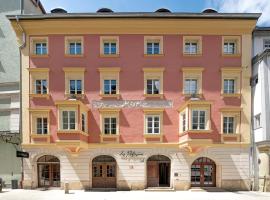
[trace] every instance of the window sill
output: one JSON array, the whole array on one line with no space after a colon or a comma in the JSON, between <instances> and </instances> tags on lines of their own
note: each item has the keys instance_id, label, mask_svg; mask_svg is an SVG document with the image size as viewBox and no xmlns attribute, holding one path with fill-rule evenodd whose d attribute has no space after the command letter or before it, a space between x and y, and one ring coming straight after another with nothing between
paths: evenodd
<instances>
[{"instance_id":1,"label":"window sill","mask_svg":"<svg viewBox=\"0 0 270 200\"><path fill-rule=\"evenodd\" d=\"M59 130L58 129L57 134L67 133L68 134L81 134L87 136L89 135L87 133L80 130Z\"/></svg>"},{"instance_id":2,"label":"window sill","mask_svg":"<svg viewBox=\"0 0 270 200\"><path fill-rule=\"evenodd\" d=\"M110 143L114 142L115 143L119 143L119 139L120 135L118 134L113 135L115 134L107 134L101 133L100 136L101 143Z\"/></svg>"},{"instance_id":3,"label":"window sill","mask_svg":"<svg viewBox=\"0 0 270 200\"><path fill-rule=\"evenodd\" d=\"M115 98L119 99L120 98L120 94L100 94L100 97L105 98Z\"/></svg>"},{"instance_id":4,"label":"window sill","mask_svg":"<svg viewBox=\"0 0 270 200\"><path fill-rule=\"evenodd\" d=\"M144 57L163 57L165 55L163 54L144 54Z\"/></svg>"},{"instance_id":5,"label":"window sill","mask_svg":"<svg viewBox=\"0 0 270 200\"><path fill-rule=\"evenodd\" d=\"M183 53L183 56L186 57L201 57L202 55L202 53L190 54L192 53Z\"/></svg>"},{"instance_id":6,"label":"window sill","mask_svg":"<svg viewBox=\"0 0 270 200\"><path fill-rule=\"evenodd\" d=\"M240 140L240 134L234 133L227 134L221 133L221 141L224 143L235 142L239 142Z\"/></svg>"},{"instance_id":7,"label":"window sill","mask_svg":"<svg viewBox=\"0 0 270 200\"><path fill-rule=\"evenodd\" d=\"M30 135L31 139L33 139L36 144L37 142L40 143L44 142L49 143L50 143L50 135L51 137L50 133L44 134L38 134L34 133ZM37 141L34 140L37 139Z\"/></svg>"},{"instance_id":8,"label":"window sill","mask_svg":"<svg viewBox=\"0 0 270 200\"><path fill-rule=\"evenodd\" d=\"M84 93L80 94L67 94L66 92L65 96L66 98L71 99L72 97L76 97L74 98L78 99L76 98L80 99L84 99L85 98L85 94Z\"/></svg>"},{"instance_id":9,"label":"window sill","mask_svg":"<svg viewBox=\"0 0 270 200\"><path fill-rule=\"evenodd\" d=\"M29 94L29 95L31 99L34 98L44 98L49 99L50 98L50 94Z\"/></svg>"},{"instance_id":10,"label":"window sill","mask_svg":"<svg viewBox=\"0 0 270 200\"><path fill-rule=\"evenodd\" d=\"M241 96L241 94L239 93L230 94L222 93L221 96L225 97L223 98L230 97L235 97L240 98Z\"/></svg>"},{"instance_id":11,"label":"window sill","mask_svg":"<svg viewBox=\"0 0 270 200\"><path fill-rule=\"evenodd\" d=\"M211 133L214 131L212 130L188 130L184 132L181 134L190 133Z\"/></svg>"},{"instance_id":12,"label":"window sill","mask_svg":"<svg viewBox=\"0 0 270 200\"><path fill-rule=\"evenodd\" d=\"M181 94L187 98L191 98L192 96L192 94L189 94L183 93ZM199 97L200 98L202 98L203 94L202 96L202 93L194 94L197 95L193 98Z\"/></svg>"},{"instance_id":13,"label":"window sill","mask_svg":"<svg viewBox=\"0 0 270 200\"><path fill-rule=\"evenodd\" d=\"M228 54L222 53L222 57L241 57L241 54Z\"/></svg>"},{"instance_id":14,"label":"window sill","mask_svg":"<svg viewBox=\"0 0 270 200\"><path fill-rule=\"evenodd\" d=\"M103 58L115 58L120 57L120 54L100 54L99 56Z\"/></svg>"},{"instance_id":15,"label":"window sill","mask_svg":"<svg viewBox=\"0 0 270 200\"><path fill-rule=\"evenodd\" d=\"M33 58L48 58L49 56L49 54L39 54L41 55L37 54L31 54L30 57Z\"/></svg>"},{"instance_id":16,"label":"window sill","mask_svg":"<svg viewBox=\"0 0 270 200\"><path fill-rule=\"evenodd\" d=\"M84 57L84 54L65 54L65 57L70 57L79 58Z\"/></svg>"},{"instance_id":17,"label":"window sill","mask_svg":"<svg viewBox=\"0 0 270 200\"><path fill-rule=\"evenodd\" d=\"M144 97L147 98L159 98L163 99L164 95L165 94L144 94Z\"/></svg>"},{"instance_id":18,"label":"window sill","mask_svg":"<svg viewBox=\"0 0 270 200\"><path fill-rule=\"evenodd\" d=\"M162 133L158 134L150 134L146 133L144 134L145 142L162 142L163 140L163 134Z\"/></svg>"}]
</instances>

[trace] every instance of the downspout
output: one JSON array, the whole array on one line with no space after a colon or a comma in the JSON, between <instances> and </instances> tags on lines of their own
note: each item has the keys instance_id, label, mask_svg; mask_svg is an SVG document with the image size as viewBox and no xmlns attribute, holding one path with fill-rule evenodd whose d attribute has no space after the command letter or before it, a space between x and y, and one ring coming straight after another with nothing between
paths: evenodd
<instances>
[{"instance_id":1,"label":"downspout","mask_svg":"<svg viewBox=\"0 0 270 200\"><path fill-rule=\"evenodd\" d=\"M22 88L22 60L21 62L22 56L22 49L24 49L26 45L26 35L25 31L21 25L20 25L19 21L19 17L17 16L16 15L16 20L17 24L20 29L22 33L22 43L19 47L19 51L20 55L19 57L20 73L20 81L19 85L20 93L20 108L19 125L19 130L21 138L21 143L22 141L22 92L21 94ZM23 158L21 158L21 181L20 183L22 189L23 187L24 173Z\"/></svg>"}]
</instances>

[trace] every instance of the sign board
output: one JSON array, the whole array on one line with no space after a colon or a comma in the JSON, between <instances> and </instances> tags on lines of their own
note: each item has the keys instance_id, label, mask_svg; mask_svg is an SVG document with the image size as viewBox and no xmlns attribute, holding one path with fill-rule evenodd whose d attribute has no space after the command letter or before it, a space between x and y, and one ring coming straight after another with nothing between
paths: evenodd
<instances>
[{"instance_id":1,"label":"sign board","mask_svg":"<svg viewBox=\"0 0 270 200\"><path fill-rule=\"evenodd\" d=\"M29 153L27 152L20 151L16 151L16 156L18 157L25 158L29 158Z\"/></svg>"}]
</instances>

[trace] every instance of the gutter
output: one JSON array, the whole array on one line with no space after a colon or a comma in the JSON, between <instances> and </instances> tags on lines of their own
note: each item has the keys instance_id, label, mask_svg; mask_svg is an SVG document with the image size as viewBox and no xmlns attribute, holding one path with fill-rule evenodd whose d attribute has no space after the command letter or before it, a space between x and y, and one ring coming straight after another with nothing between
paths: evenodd
<instances>
[{"instance_id":1,"label":"gutter","mask_svg":"<svg viewBox=\"0 0 270 200\"><path fill-rule=\"evenodd\" d=\"M20 94L20 109L19 126L19 131L21 139L21 143L22 141L22 92L21 94L22 88L22 60L21 62L22 56L22 49L24 49L26 45L26 35L25 31L21 25L20 25L19 21L19 17L17 16L16 15L16 20L17 24L20 29L22 33L22 39L23 43L19 46L19 54L20 54L19 58L20 68L20 82L19 86ZM21 184L21 189L23 189L24 171L23 162L23 158L21 158L21 181L20 186Z\"/></svg>"}]
</instances>

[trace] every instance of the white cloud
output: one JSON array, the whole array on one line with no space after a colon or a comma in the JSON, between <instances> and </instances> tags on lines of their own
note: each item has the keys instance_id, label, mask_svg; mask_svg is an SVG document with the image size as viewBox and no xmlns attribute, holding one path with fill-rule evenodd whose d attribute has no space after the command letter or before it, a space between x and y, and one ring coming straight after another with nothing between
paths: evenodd
<instances>
[{"instance_id":1,"label":"white cloud","mask_svg":"<svg viewBox=\"0 0 270 200\"><path fill-rule=\"evenodd\" d=\"M215 9L219 12L223 12L228 13L228 12L235 13L262 13L262 14L258 21L258 25L263 26L270 26L270 0L209 0L207 3L207 7L211 7Z\"/></svg>"}]
</instances>

